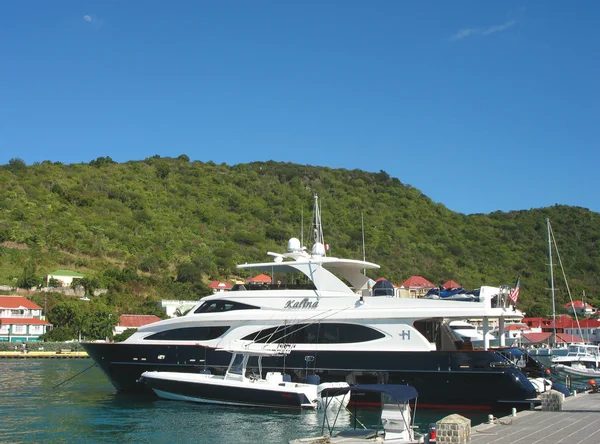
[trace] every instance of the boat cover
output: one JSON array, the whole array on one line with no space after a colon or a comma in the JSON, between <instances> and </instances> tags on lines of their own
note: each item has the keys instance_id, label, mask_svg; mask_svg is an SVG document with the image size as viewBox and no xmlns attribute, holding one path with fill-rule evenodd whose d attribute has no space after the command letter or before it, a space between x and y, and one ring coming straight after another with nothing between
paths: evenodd
<instances>
[{"instance_id":1,"label":"boat cover","mask_svg":"<svg viewBox=\"0 0 600 444\"><path fill-rule=\"evenodd\" d=\"M394 296L395 293L394 288L390 281L383 279L379 279L372 288L373 292L373 296Z\"/></svg>"},{"instance_id":2,"label":"boat cover","mask_svg":"<svg viewBox=\"0 0 600 444\"><path fill-rule=\"evenodd\" d=\"M393 397L398 403L405 402L418 397L418 392L414 387L406 385L390 384L358 384L334 390L336 392L330 391L329 393L335 393L336 396L347 393L351 391L366 392L385 393Z\"/></svg>"}]
</instances>

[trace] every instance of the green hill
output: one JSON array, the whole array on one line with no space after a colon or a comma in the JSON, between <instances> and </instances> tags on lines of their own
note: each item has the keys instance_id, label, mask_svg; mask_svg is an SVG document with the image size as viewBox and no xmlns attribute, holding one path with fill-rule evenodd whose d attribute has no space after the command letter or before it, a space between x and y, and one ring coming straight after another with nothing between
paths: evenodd
<instances>
[{"instance_id":1,"label":"green hill","mask_svg":"<svg viewBox=\"0 0 600 444\"><path fill-rule=\"evenodd\" d=\"M325 237L334 256L362 259L361 212L364 218L366 259L382 266L371 278L383 276L398 284L412 275L421 275L436 284L451 278L464 286L512 284L521 275L521 308L540 315L549 310L546 218L550 218L571 290L577 299L584 290L590 303L600 303L600 215L580 207L559 206L518 212L465 215L456 213L382 171L378 173L272 162L258 162L232 166L190 161L184 154L177 159L156 157L119 164L101 157L87 164L66 165L47 161L29 167L17 158L0 168L0 284L10 284L60 268L79 271L90 278L90 288L109 287L105 302L119 311L142 310L159 298L181 299L196 298L207 291L202 282L232 276L236 263L267 260L266 251L282 251L290 237L300 237L302 220L308 233L314 192L320 196ZM561 288L559 267L557 271L558 302L568 302L568 295Z\"/></svg>"}]
</instances>

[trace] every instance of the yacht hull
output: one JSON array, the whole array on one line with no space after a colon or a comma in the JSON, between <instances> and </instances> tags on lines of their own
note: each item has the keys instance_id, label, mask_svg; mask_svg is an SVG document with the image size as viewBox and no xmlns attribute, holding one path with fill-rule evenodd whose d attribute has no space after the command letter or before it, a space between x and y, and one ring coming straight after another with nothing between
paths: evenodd
<instances>
[{"instance_id":1,"label":"yacht hull","mask_svg":"<svg viewBox=\"0 0 600 444\"><path fill-rule=\"evenodd\" d=\"M307 375L318 374L322 382L346 380L350 383L387 383L411 385L419 391L419 406L427 408L471 408L490 409L502 406L528 406L536 396L535 389L524 374L515 367L502 365L502 358L492 351L441 351L419 352L381 351L339 351L329 350L309 351L295 350L285 357L276 357L263 359L263 371L272 369L290 374L293 380L303 382ZM224 372L228 364L228 354L195 345L146 345L122 343L83 343L84 348L106 375L117 390L127 392L150 392L149 388L138 382L142 373L148 371L198 372L208 368L214 373Z\"/></svg>"}]
</instances>

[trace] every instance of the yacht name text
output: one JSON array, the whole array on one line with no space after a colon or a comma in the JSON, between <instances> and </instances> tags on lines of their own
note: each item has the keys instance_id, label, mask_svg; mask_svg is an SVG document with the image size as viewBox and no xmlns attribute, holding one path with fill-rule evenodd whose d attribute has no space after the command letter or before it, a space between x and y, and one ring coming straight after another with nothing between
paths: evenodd
<instances>
[{"instance_id":1,"label":"yacht name text","mask_svg":"<svg viewBox=\"0 0 600 444\"><path fill-rule=\"evenodd\" d=\"M318 301L312 302L310 302L308 298L305 298L300 301L292 300L288 300L285 305L283 309L314 309L318 307Z\"/></svg>"}]
</instances>

